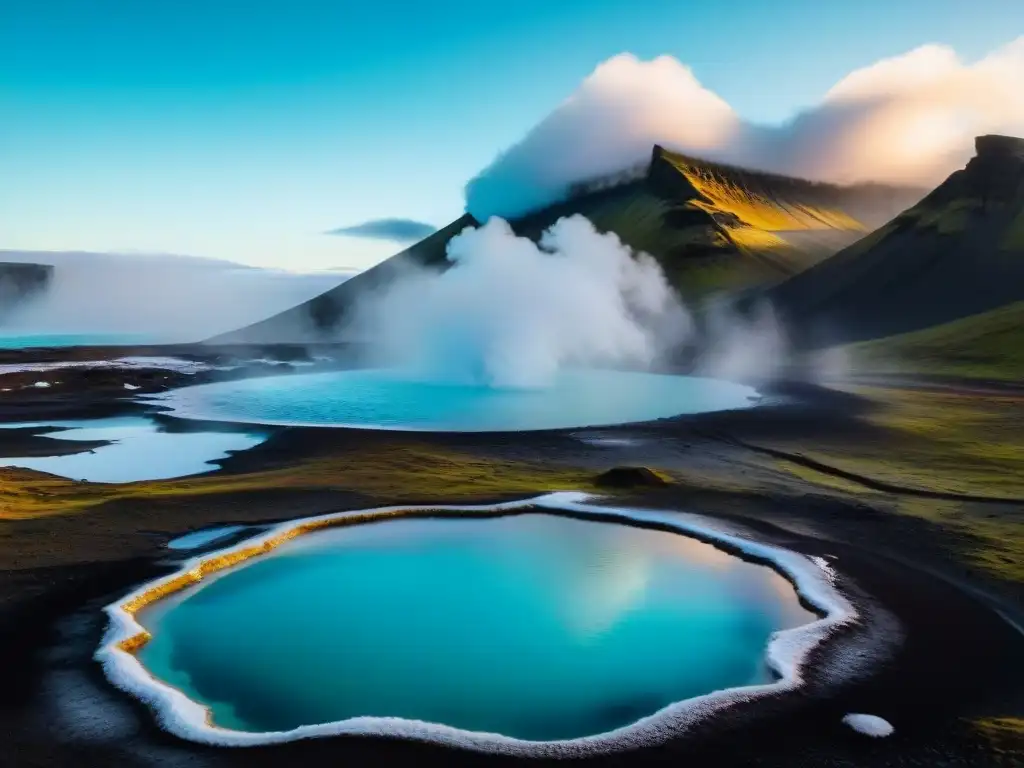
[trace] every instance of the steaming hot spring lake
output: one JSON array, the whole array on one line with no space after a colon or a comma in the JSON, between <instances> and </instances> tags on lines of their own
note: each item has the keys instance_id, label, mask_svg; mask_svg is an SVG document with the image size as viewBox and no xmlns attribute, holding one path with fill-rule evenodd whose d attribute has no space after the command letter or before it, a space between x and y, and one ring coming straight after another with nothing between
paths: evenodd
<instances>
[{"instance_id":1,"label":"steaming hot spring lake","mask_svg":"<svg viewBox=\"0 0 1024 768\"><path fill-rule=\"evenodd\" d=\"M262 377L194 386L155 396L156 401L171 408L172 415L188 418L261 424L352 427L431 431L517 431L601 426L646 421L687 414L750 407L758 396L754 389L737 383L706 378L604 369L572 369L559 371L552 380L539 387L500 387L452 384L418 379L396 369L358 369L319 373Z\"/></svg>"},{"instance_id":2,"label":"steaming hot spring lake","mask_svg":"<svg viewBox=\"0 0 1024 768\"><path fill-rule=\"evenodd\" d=\"M147 672L208 708L212 726L239 731L270 732L364 716L403 718L533 741L568 739L602 733L636 722L672 703L721 689L771 681L764 654L772 632L813 622L817 617L802 606L792 585L778 573L683 534L608 522L583 521L549 513L528 512L499 518L400 518L327 529L302 535L143 609L136 618L153 636L136 654Z\"/></svg>"}]
</instances>

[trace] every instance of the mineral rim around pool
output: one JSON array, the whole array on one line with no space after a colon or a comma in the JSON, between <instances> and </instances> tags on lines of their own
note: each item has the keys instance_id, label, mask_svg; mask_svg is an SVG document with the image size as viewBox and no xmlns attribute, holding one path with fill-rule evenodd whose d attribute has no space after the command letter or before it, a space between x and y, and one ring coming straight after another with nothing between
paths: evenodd
<instances>
[{"instance_id":1,"label":"mineral rim around pool","mask_svg":"<svg viewBox=\"0 0 1024 768\"><path fill-rule=\"evenodd\" d=\"M396 370L363 369L313 374L263 377L184 388L156 397L177 416L236 422L448 431L492 431L549 429L605 425L644 421L680 415L749 407L757 396L756 390L736 383L705 378L597 369L562 370L547 387L517 388L447 384L413 379Z\"/></svg>"},{"instance_id":2,"label":"mineral rim around pool","mask_svg":"<svg viewBox=\"0 0 1024 768\"><path fill-rule=\"evenodd\" d=\"M142 610L137 619L153 636L137 653L148 672L210 708L213 725L240 731L277 731L362 716L398 717L536 741L573 738L610 731L650 715L669 704L720 689L771 681L764 654L772 632L813 622L817 617L801 606L793 586L777 572L681 534L532 513L493 519L406 519L328 529L301 536Z\"/></svg>"}]
</instances>

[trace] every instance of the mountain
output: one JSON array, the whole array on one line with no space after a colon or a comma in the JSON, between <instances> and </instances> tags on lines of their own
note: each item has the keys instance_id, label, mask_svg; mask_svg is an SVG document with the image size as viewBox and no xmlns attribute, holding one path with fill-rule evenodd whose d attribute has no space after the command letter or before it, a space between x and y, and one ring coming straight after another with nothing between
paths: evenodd
<instances>
[{"instance_id":1,"label":"mountain","mask_svg":"<svg viewBox=\"0 0 1024 768\"><path fill-rule=\"evenodd\" d=\"M393 281L410 268L425 266L442 268L446 263L446 250L448 241L464 229L479 224L472 216L467 214L396 255L305 302L246 327L209 339L208 343L223 344L250 343L304 343L331 339L336 331L341 329L348 314L357 303Z\"/></svg>"},{"instance_id":2,"label":"mountain","mask_svg":"<svg viewBox=\"0 0 1024 768\"><path fill-rule=\"evenodd\" d=\"M960 376L973 378L1021 381L1024 377L1024 300L924 330L851 345L849 349L854 368L866 373L906 373Z\"/></svg>"},{"instance_id":3,"label":"mountain","mask_svg":"<svg viewBox=\"0 0 1024 768\"><path fill-rule=\"evenodd\" d=\"M0 262L0 322L7 315L21 307L32 298L44 293L52 281L54 269L53 265L24 262L6 262Z\"/></svg>"},{"instance_id":4,"label":"mountain","mask_svg":"<svg viewBox=\"0 0 1024 768\"><path fill-rule=\"evenodd\" d=\"M976 138L976 157L924 198L877 231L767 292L799 343L811 347L879 338L919 330L972 315L1024 299L1024 138L990 135Z\"/></svg>"},{"instance_id":5,"label":"mountain","mask_svg":"<svg viewBox=\"0 0 1024 768\"><path fill-rule=\"evenodd\" d=\"M640 170L578 184L566 200L510 222L516 233L535 240L560 217L578 214L588 217L598 230L614 232L633 249L651 254L660 263L670 281L686 300L696 300L712 292L776 283L804 269L866 233L873 226L920 198L922 190L874 185L842 187L738 168L674 153L655 146L649 163ZM406 250L311 301L256 324L210 340L216 343L257 343L306 342L335 339L356 303L401 274L411 264L445 267L447 241L477 220L468 214Z\"/></svg>"},{"instance_id":6,"label":"mountain","mask_svg":"<svg viewBox=\"0 0 1024 768\"><path fill-rule=\"evenodd\" d=\"M799 272L867 233L875 224L922 197L921 190L877 185L837 186L711 162L655 147L645 178L638 183L611 190L612 200L602 201L598 195L582 196L554 209L575 210L588 216L599 229L615 231L630 247L653 254L683 298L693 300L718 290L733 290L777 282ZM540 215L543 221L554 220L563 211L550 209Z\"/></svg>"}]
</instances>

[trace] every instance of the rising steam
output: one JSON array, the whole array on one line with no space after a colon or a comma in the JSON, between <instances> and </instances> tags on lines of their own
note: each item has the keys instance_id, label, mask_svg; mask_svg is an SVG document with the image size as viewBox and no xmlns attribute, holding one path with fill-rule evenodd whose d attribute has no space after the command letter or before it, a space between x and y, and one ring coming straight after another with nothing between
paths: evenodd
<instances>
[{"instance_id":1,"label":"rising steam","mask_svg":"<svg viewBox=\"0 0 1024 768\"><path fill-rule=\"evenodd\" d=\"M379 342L388 364L397 364L431 380L495 386L530 387L546 385L561 367L570 365L649 366L672 340L688 333L689 319L658 266L648 255L635 255L613 234L599 234L587 218L575 216L558 220L537 243L517 236L503 219L493 218L480 228L468 228L451 240L448 247L449 269L443 273L421 270L404 275L382 295L372 297L362 308L358 322Z\"/></svg>"},{"instance_id":2,"label":"rising steam","mask_svg":"<svg viewBox=\"0 0 1024 768\"><path fill-rule=\"evenodd\" d=\"M571 96L466 186L467 209L478 218L494 215L513 217L564 198L573 184L622 171L647 161L654 143L708 159L807 178L841 183L876 182L932 186L965 162L973 151L972 137L986 132L1024 134L1024 36L973 64L963 63L951 48L932 44L853 72L832 88L819 105L803 112L781 127L758 126L740 118L723 99L702 86L689 68L667 55L646 62L626 53L601 63Z\"/></svg>"},{"instance_id":3,"label":"rising steam","mask_svg":"<svg viewBox=\"0 0 1024 768\"><path fill-rule=\"evenodd\" d=\"M384 290L367 298L357 312L355 332L374 341L381 358L374 363L402 368L408 375L436 382L499 387L543 387L564 367L610 367L651 368L698 337L694 322L653 257L632 251L612 233L599 233L587 218L576 215L558 220L537 243L517 236L505 221L495 217L479 228L468 227L447 246L450 268L443 272L413 267ZM721 309L713 312L700 334L705 353L699 369L703 373L747 380L763 380L775 374L786 351L782 336L770 313L755 312L752 319Z\"/></svg>"}]
</instances>

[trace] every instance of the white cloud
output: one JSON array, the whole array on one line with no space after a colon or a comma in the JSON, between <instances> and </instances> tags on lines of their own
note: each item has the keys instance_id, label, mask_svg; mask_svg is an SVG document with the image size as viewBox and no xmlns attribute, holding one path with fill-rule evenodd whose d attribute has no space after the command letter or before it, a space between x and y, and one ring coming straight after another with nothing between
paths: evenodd
<instances>
[{"instance_id":1,"label":"white cloud","mask_svg":"<svg viewBox=\"0 0 1024 768\"><path fill-rule=\"evenodd\" d=\"M337 272L298 273L249 267L226 261L180 256L68 252L0 251L0 262L34 262L55 265L52 283L44 293L5 315L0 323L0 335L69 334L126 334L148 336L161 341L195 341L254 322L306 300L343 282L347 275Z\"/></svg>"},{"instance_id":2,"label":"white cloud","mask_svg":"<svg viewBox=\"0 0 1024 768\"><path fill-rule=\"evenodd\" d=\"M972 137L984 133L1024 133L1024 42L1023 36L974 63L966 63L949 47L930 44L850 73L834 86L817 106L798 114L783 126L760 126L744 120L722 99L702 86L688 67L667 55L645 62L625 53L601 63L571 96L466 186L467 209L479 218L492 215L514 216L564 197L573 183L617 172L646 161L654 144L709 158L803 177L846 183L871 181L932 186L968 159L973 152Z\"/></svg>"},{"instance_id":3,"label":"white cloud","mask_svg":"<svg viewBox=\"0 0 1024 768\"><path fill-rule=\"evenodd\" d=\"M599 233L586 217L575 215L557 220L536 243L515 234L507 222L495 216L479 228L468 227L450 241L447 254L451 267L443 272L413 267L387 288L366 298L356 315L356 335L375 340L380 365L393 366L430 381L503 387L540 387L548 385L566 367L652 367L664 360L665 353L697 340L695 325L656 261L648 255L631 251L614 233ZM700 362L700 372L755 382L772 378L781 369L789 350L769 308L760 309L750 321L723 306L700 337L706 350Z\"/></svg>"}]
</instances>

